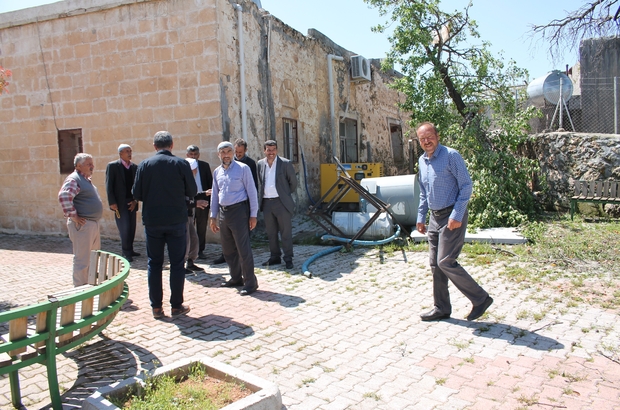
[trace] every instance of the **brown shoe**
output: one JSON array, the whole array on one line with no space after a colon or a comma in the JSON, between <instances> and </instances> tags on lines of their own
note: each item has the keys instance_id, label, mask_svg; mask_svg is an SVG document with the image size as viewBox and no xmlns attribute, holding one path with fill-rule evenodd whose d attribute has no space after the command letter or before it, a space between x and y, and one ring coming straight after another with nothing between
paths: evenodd
<instances>
[{"instance_id":1,"label":"brown shoe","mask_svg":"<svg viewBox=\"0 0 620 410\"><path fill-rule=\"evenodd\" d=\"M152 309L153 317L156 319L160 319L166 316L165 315L163 308L154 308Z\"/></svg>"},{"instance_id":2,"label":"brown shoe","mask_svg":"<svg viewBox=\"0 0 620 410\"><path fill-rule=\"evenodd\" d=\"M176 316L183 315L187 313L191 310L189 306L185 305L182 305L178 308L172 308L171 310L171 314L172 316Z\"/></svg>"}]
</instances>

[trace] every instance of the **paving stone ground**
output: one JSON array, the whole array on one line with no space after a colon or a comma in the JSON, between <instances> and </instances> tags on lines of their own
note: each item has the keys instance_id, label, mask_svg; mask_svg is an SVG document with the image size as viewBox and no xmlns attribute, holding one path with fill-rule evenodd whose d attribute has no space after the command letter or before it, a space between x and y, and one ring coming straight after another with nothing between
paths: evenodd
<instances>
[{"instance_id":1,"label":"paving stone ground","mask_svg":"<svg viewBox=\"0 0 620 410\"><path fill-rule=\"evenodd\" d=\"M132 263L129 279L130 299L101 337L59 358L59 376L65 409L77 408L96 388L188 356L203 355L212 357L279 384L285 409L553 409L620 409L620 362L608 349L619 346L620 334L619 313L586 306L565 306L551 289L542 294L533 289L524 289L499 277L497 266L482 267L464 265L496 299L487 317L472 323L463 319L472 307L452 286L453 318L442 322L421 322L418 315L432 305L431 280L426 252L382 253L377 249L357 248L348 253L334 253L318 259L310 267L313 279L300 275L302 262L326 247L296 245L295 250L295 269L287 273L282 266L256 270L260 287L254 295L241 298L234 289L219 288L220 281L227 279L227 266L203 264L207 272L187 277L185 299L192 309L187 317L154 321L149 304L146 277L146 256L141 256ZM71 287L71 243L67 237L1 235L0 240L0 310L36 302L51 293ZM19 372L26 410L49 407L45 368L37 365ZM0 409L11 408L8 376L0 376ZM269 257L266 248L253 249L257 267ZM103 250L120 253L119 241L103 240ZM208 263L220 254L219 245L209 244L207 248ZM137 251L145 255L144 242L137 243Z\"/></svg>"}]
</instances>

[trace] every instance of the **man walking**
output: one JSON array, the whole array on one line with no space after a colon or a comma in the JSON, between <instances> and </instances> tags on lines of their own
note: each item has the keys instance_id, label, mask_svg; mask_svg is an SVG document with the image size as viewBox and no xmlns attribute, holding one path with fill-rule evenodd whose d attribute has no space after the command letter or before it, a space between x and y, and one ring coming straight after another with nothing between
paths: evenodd
<instances>
[{"instance_id":1,"label":"man walking","mask_svg":"<svg viewBox=\"0 0 620 410\"><path fill-rule=\"evenodd\" d=\"M231 279L221 285L225 287L243 287L240 292L241 296L250 295L258 289L258 282L254 272L254 261L250 241L250 231L256 228L258 208L257 194L251 174L250 168L245 164L233 160L233 144L227 141L219 144L217 148L221 164L214 170L214 174L211 202L211 214L210 227L214 233L221 232L221 238L223 253L230 270Z\"/></svg>"},{"instance_id":2,"label":"man walking","mask_svg":"<svg viewBox=\"0 0 620 410\"><path fill-rule=\"evenodd\" d=\"M194 145L189 145L186 150L186 157L197 160L197 173L195 173L195 179L198 193L195 199L199 200L210 201L210 192L212 185L212 174L210 166L207 162L200 160L200 151L198 146ZM209 213L207 208L195 208L195 223L198 240L198 259L206 259L204 252L206 245L206 235Z\"/></svg>"},{"instance_id":3,"label":"man walking","mask_svg":"<svg viewBox=\"0 0 620 410\"><path fill-rule=\"evenodd\" d=\"M235 155L234 160L241 162L249 166L251 171L255 186L258 191L257 167L255 161L247 155L247 143L244 139L238 138L234 144L234 151ZM213 261L213 264L221 264L226 262L223 253Z\"/></svg>"},{"instance_id":4,"label":"man walking","mask_svg":"<svg viewBox=\"0 0 620 410\"><path fill-rule=\"evenodd\" d=\"M172 135L166 131L160 131L155 134L153 145L157 153L153 156L141 162L138 168L133 189L133 195L135 199L143 202L142 218L145 228L148 263L148 274L149 296L154 318L158 319L165 316L162 306L163 293L162 286L162 272L164 260L164 249L167 244L170 263L171 316L186 314L191 308L183 304L183 296L185 277L184 259L186 250L186 226L189 215L185 197L194 198L197 193L196 185L189 164L183 159L172 155L173 143Z\"/></svg>"},{"instance_id":5,"label":"man walking","mask_svg":"<svg viewBox=\"0 0 620 410\"><path fill-rule=\"evenodd\" d=\"M73 284L77 287L88 283L88 274L91 250L100 250L100 228L99 224L103 211L103 205L97 189L92 183L91 179L94 169L94 163L91 155L84 153L78 153L74 159L75 171L66 178L58 194L58 198L67 221L68 233L73 245Z\"/></svg>"},{"instance_id":6,"label":"man walking","mask_svg":"<svg viewBox=\"0 0 620 410\"><path fill-rule=\"evenodd\" d=\"M270 258L262 266L267 266L280 264L282 252L280 246L279 235L281 236L283 255L286 269L293 269L293 261L292 219L295 209L295 205L292 194L297 189L297 181L294 168L290 160L277 156L277 141L269 140L264 143L265 158L259 160L257 165L259 181L259 201L260 207L263 212L270 251Z\"/></svg>"},{"instance_id":7,"label":"man walking","mask_svg":"<svg viewBox=\"0 0 620 410\"><path fill-rule=\"evenodd\" d=\"M430 266L433 276L434 307L428 312L421 314L421 320L428 321L447 319L451 314L451 306L448 288L448 279L472 302L473 308L466 320L471 321L481 317L494 301L476 282L457 261L463 245L468 221L467 205L472 192L472 182L463 159L457 151L439 144L439 136L435 126L429 122L424 122L417 127L417 136L424 153L419 160L420 199L416 227L421 234L428 233ZM427 214L430 208L431 215L428 230L425 224Z\"/></svg>"},{"instance_id":8,"label":"man walking","mask_svg":"<svg viewBox=\"0 0 620 410\"><path fill-rule=\"evenodd\" d=\"M131 191L132 189L137 169L137 165L131 162L132 156L132 148L126 144L122 144L118 146L119 159L108 163L106 170L106 190L109 204L109 208L115 212L115 221L120 235L122 251L122 255L131 263L134 256L140 256L140 254L134 251L133 245L135 236L136 224L136 218L138 207L138 202L134 199Z\"/></svg>"}]
</instances>

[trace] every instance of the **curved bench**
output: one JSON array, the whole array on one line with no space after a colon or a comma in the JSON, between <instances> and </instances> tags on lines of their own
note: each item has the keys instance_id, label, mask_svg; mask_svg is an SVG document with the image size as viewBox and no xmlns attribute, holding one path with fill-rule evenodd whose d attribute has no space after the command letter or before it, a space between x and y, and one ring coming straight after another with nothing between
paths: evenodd
<instances>
[{"instance_id":1,"label":"curved bench","mask_svg":"<svg viewBox=\"0 0 620 410\"><path fill-rule=\"evenodd\" d=\"M22 408L18 370L37 363L46 365L49 391L53 409L62 409L62 405L57 376L56 357L94 337L107 327L128 298L128 288L126 281L130 268L128 261L122 257L105 251L91 251L88 284L53 295L48 295L46 301L0 313L0 328L5 328L8 322L8 335L0 335L0 375L9 374L12 402L15 408Z\"/></svg>"}]
</instances>

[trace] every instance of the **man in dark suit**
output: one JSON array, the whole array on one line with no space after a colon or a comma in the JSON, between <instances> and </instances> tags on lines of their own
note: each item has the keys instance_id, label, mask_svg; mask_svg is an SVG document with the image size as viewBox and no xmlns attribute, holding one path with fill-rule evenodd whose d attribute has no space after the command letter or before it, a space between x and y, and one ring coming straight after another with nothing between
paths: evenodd
<instances>
[{"instance_id":1,"label":"man in dark suit","mask_svg":"<svg viewBox=\"0 0 620 410\"><path fill-rule=\"evenodd\" d=\"M137 165L131 162L132 156L132 148L126 144L122 144L118 146L119 159L108 163L106 170L106 188L109 208L115 212L115 220L120 236L122 248L122 254L127 260L131 262L134 256L140 256L133 248L136 226L136 216L138 208L138 203L134 198L131 192L136 174Z\"/></svg>"},{"instance_id":2,"label":"man in dark suit","mask_svg":"<svg viewBox=\"0 0 620 410\"><path fill-rule=\"evenodd\" d=\"M257 169L256 162L251 158L247 154L247 143L243 138L238 138L234 144L234 160L248 165L251 171L255 186L258 191L258 184ZM226 262L223 252L220 256L213 261L213 264L221 264Z\"/></svg>"},{"instance_id":3,"label":"man in dark suit","mask_svg":"<svg viewBox=\"0 0 620 410\"><path fill-rule=\"evenodd\" d=\"M280 234L282 243L283 257L287 269L293 269L292 217L295 211L295 204L291 194L297 189L297 180L294 168L290 160L277 156L277 141L269 140L264 143L265 158L258 161L257 166L259 185L258 195L260 208L263 212L269 242L270 258L262 266L269 266L281 263L281 252L278 234Z\"/></svg>"},{"instance_id":4,"label":"man in dark suit","mask_svg":"<svg viewBox=\"0 0 620 410\"><path fill-rule=\"evenodd\" d=\"M187 146L186 157L195 159L198 164L198 172L195 177L198 195L195 198L196 201L203 200L210 202L210 198L213 178L210 166L207 162L199 160L200 154L199 146L193 145ZM203 209L199 208L195 208L195 222L198 239L198 259L206 259L204 252L206 241L206 234L208 221L209 211L208 207Z\"/></svg>"},{"instance_id":5,"label":"man in dark suit","mask_svg":"<svg viewBox=\"0 0 620 410\"><path fill-rule=\"evenodd\" d=\"M165 316L162 304L163 297L162 276L165 249L167 246L170 265L170 303L172 316L184 315L190 311L190 307L182 304L185 279L186 227L188 220L188 211L186 198L194 198L197 193L196 184L190 166L187 161L172 154L173 144L172 135L166 131L160 131L155 134L153 144L157 154L141 162L138 167L132 193L135 199L143 202L142 218L145 228L148 263L147 271L150 302L154 318L159 319Z\"/></svg>"}]
</instances>

